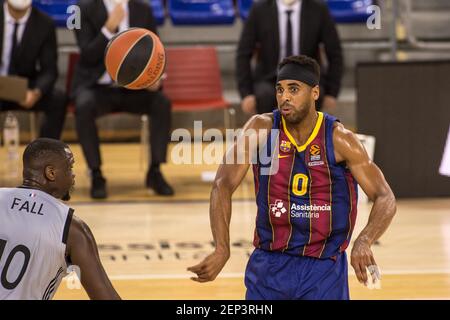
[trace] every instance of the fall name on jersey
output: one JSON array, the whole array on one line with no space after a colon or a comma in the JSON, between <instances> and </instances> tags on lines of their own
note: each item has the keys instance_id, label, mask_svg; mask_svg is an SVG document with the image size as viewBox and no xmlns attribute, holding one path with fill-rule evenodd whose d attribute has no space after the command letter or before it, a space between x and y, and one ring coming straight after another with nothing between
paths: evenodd
<instances>
[{"instance_id":1,"label":"fall name on jersey","mask_svg":"<svg viewBox=\"0 0 450 320\"><path fill-rule=\"evenodd\" d=\"M16 210L21 213L27 213L39 215L44 215L43 208L44 207L43 203L36 202L27 200L24 200L20 198L15 197L12 201L11 207L10 205L11 210Z\"/></svg>"}]
</instances>

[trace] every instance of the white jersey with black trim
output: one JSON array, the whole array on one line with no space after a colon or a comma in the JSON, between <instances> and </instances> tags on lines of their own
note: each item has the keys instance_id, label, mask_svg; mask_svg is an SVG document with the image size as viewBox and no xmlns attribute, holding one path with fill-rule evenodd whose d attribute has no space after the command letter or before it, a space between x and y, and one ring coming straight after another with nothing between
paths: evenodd
<instances>
[{"instance_id":1,"label":"white jersey with black trim","mask_svg":"<svg viewBox=\"0 0 450 320\"><path fill-rule=\"evenodd\" d=\"M54 197L42 191L38 190L19 187L21 188L0 188L0 300L6 299L47 300L53 297L62 279L66 275L67 269L65 254L68 233L73 214L73 210Z\"/></svg>"}]
</instances>

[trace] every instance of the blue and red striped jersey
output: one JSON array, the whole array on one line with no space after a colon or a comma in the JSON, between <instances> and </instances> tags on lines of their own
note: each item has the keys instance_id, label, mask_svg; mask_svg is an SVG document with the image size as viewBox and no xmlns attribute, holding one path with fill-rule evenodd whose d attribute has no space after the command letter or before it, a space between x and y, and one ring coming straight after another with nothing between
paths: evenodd
<instances>
[{"instance_id":1,"label":"blue and red striped jersey","mask_svg":"<svg viewBox=\"0 0 450 320\"><path fill-rule=\"evenodd\" d=\"M317 122L310 137L304 145L299 147L287 129L283 118L279 111L275 109L273 129L269 135L264 151L271 160L262 162L260 157L253 167L257 207L256 227L254 237L254 245L258 248L271 251L280 251L294 255L307 256L326 259L335 256L346 249L350 241L357 214L357 184L351 173L344 163L336 163L333 145L333 126L337 119L327 114L319 112ZM270 174L263 173L270 170Z\"/></svg>"}]
</instances>

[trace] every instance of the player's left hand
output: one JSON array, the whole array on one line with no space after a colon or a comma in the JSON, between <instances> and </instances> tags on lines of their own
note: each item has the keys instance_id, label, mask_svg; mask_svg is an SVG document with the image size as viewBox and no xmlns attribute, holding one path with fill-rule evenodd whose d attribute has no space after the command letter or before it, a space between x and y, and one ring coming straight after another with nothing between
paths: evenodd
<instances>
[{"instance_id":1,"label":"player's left hand","mask_svg":"<svg viewBox=\"0 0 450 320\"><path fill-rule=\"evenodd\" d=\"M188 268L187 270L195 273L198 277L191 277L191 280L203 283L204 282L213 281L217 276L223 268L229 258L229 254L225 254L216 251L206 257L203 261L196 265Z\"/></svg>"},{"instance_id":2,"label":"player's left hand","mask_svg":"<svg viewBox=\"0 0 450 320\"><path fill-rule=\"evenodd\" d=\"M368 280L366 268L370 266L376 266L376 264L372 251L368 242L359 238L355 240L351 254L351 264L355 271L358 281L366 285L368 284Z\"/></svg>"}]
</instances>

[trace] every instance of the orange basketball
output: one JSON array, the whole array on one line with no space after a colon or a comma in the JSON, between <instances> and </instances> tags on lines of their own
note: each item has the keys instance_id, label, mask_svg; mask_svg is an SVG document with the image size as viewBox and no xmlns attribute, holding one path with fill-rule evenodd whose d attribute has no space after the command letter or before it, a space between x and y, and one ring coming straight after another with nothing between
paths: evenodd
<instances>
[{"instance_id":1,"label":"orange basketball","mask_svg":"<svg viewBox=\"0 0 450 320\"><path fill-rule=\"evenodd\" d=\"M105 51L105 61L106 69L113 80L119 85L129 89L143 89L152 85L161 78L165 68L166 60L164 47L158 36L154 33L146 29L140 28L131 28L118 34L111 39L108 44Z\"/></svg>"}]
</instances>

